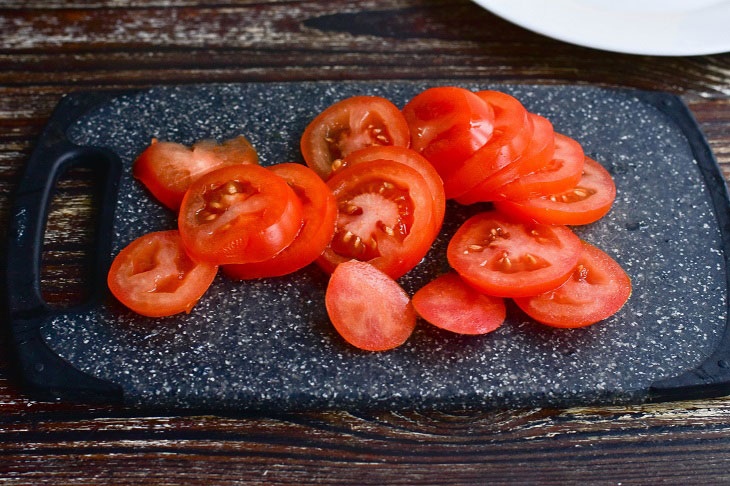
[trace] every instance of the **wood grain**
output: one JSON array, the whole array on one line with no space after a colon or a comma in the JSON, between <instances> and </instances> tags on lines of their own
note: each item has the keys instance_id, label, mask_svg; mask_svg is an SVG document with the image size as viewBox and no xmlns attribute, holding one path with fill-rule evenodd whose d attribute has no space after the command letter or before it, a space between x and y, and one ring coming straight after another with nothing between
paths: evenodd
<instances>
[{"instance_id":1,"label":"wood grain","mask_svg":"<svg viewBox=\"0 0 730 486\"><path fill-rule=\"evenodd\" d=\"M278 1L138 0L78 1L4 0L0 7L0 226L5 232L9 196L46 118L64 93L81 89L111 89L175 83L318 80L323 79L476 79L529 83L579 83L664 90L682 95L699 121L727 177L730 173L730 55L671 58L611 54L561 43L518 28L463 0ZM579 409L354 414L340 412L250 416L180 415L171 410L148 415L126 408L37 402L22 394L9 363L7 336L0 336L0 480L7 484L378 484L618 484L720 484L730 482L730 401L722 399L632 407ZM84 223L93 217L88 174L78 170L64 178L52 205L45 240L43 283L45 299L59 305L78 299L82 292L84 249L92 238Z\"/></svg>"}]
</instances>

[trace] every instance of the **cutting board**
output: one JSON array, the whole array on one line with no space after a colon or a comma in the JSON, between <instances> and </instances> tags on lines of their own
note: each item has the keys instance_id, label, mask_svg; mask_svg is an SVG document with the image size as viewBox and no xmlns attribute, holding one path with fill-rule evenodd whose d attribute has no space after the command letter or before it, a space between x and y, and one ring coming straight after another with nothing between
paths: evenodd
<instances>
[{"instance_id":1,"label":"cutting board","mask_svg":"<svg viewBox=\"0 0 730 486\"><path fill-rule=\"evenodd\" d=\"M17 364L28 390L44 398L125 402L140 407L253 410L372 409L447 409L627 403L730 394L727 267L730 203L720 171L694 119L680 99L668 94L574 86L497 85L479 81L421 82L344 82L264 83L163 87L124 93L77 92L63 98L39 140L18 188L11 214L6 267L7 302ZM618 194L611 212L600 221L574 231L615 258L633 279L633 296L617 315L582 330L553 329L537 324L510 303L506 323L494 332L483 336L458 336L421 322L405 345L389 352L367 353L346 345L329 323L323 301L328 276L314 265L290 276L236 283L220 275L190 314L151 320L128 311L109 295L104 279L112 256L134 239L148 232L175 228L176 215L157 204L131 174L132 162L153 138L190 144L199 139L225 139L244 133L258 150L263 165L301 160L297 143L306 124L320 111L337 100L360 94L384 96L401 106L424 88L452 83L469 89L500 89L516 96L528 109L552 120L556 130L581 142L587 154L605 166L615 179ZM102 196L91 298L82 306L67 310L50 309L39 293L39 257L48 203L57 177L70 165L91 163L102 175L98 190ZM465 219L490 207L486 204L464 207L449 203L443 231L424 261L399 281L410 294L448 269L444 251L451 235Z\"/></svg>"}]
</instances>

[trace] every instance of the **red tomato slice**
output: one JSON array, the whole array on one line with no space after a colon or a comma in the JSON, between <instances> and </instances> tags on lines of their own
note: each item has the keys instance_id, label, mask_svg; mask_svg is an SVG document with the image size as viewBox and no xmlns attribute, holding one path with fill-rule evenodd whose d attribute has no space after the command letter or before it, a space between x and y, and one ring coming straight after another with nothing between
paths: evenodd
<instances>
[{"instance_id":1,"label":"red tomato slice","mask_svg":"<svg viewBox=\"0 0 730 486\"><path fill-rule=\"evenodd\" d=\"M529 113L529 119L533 128L532 137L526 149L515 160L485 179L472 189L463 195L456 198L457 202L466 205L484 201L491 201L498 198L497 191L506 184L541 168L549 164L551 159L555 157L559 150L560 145L557 143L552 124L545 118Z\"/></svg>"},{"instance_id":2,"label":"red tomato slice","mask_svg":"<svg viewBox=\"0 0 730 486\"><path fill-rule=\"evenodd\" d=\"M485 294L503 297L518 297L536 295L556 288L568 279L581 253L581 241L568 227L524 223L514 220L499 212L491 211L476 215L465 222L457 231L448 245L447 257L450 264L466 282Z\"/></svg>"},{"instance_id":3,"label":"red tomato slice","mask_svg":"<svg viewBox=\"0 0 730 486\"><path fill-rule=\"evenodd\" d=\"M151 144L135 161L132 174L143 183L158 200L171 209L178 210L185 192L192 182L204 174L220 167L237 164L258 164L258 158L256 152L245 137L240 136L218 145L215 141L200 141L190 149L181 144L169 142L159 142L154 138Z\"/></svg>"},{"instance_id":4,"label":"red tomato slice","mask_svg":"<svg viewBox=\"0 0 730 486\"><path fill-rule=\"evenodd\" d=\"M421 154L433 165L444 180L458 169L463 162L492 138L494 123L494 110L489 104L470 91L455 87L438 87L425 90L410 101L402 110L410 129L412 148Z\"/></svg>"},{"instance_id":5,"label":"red tomato slice","mask_svg":"<svg viewBox=\"0 0 730 486\"><path fill-rule=\"evenodd\" d=\"M123 249L113 261L107 279L109 288L114 296L123 304L135 312L150 317L162 317L190 311L211 284L217 272L217 266L191 260L184 250L177 229L147 234L135 240Z\"/></svg>"},{"instance_id":6,"label":"red tomato slice","mask_svg":"<svg viewBox=\"0 0 730 486\"><path fill-rule=\"evenodd\" d=\"M631 295L632 288L630 279L618 263L601 250L583 241L583 251L571 276L562 286L552 291L532 297L514 299L516 304L534 319L550 326L562 328L574 328L587 326L607 318L618 312Z\"/></svg>"},{"instance_id":7,"label":"red tomato slice","mask_svg":"<svg viewBox=\"0 0 730 486\"><path fill-rule=\"evenodd\" d=\"M410 135L407 123L398 108L385 98L374 96L356 96L335 103L322 112L306 127L300 143L302 153L307 165L326 181L333 169L339 167L344 157L357 150L370 146L386 146L391 145L407 147L410 141Z\"/></svg>"},{"instance_id":8,"label":"red tomato slice","mask_svg":"<svg viewBox=\"0 0 730 486\"><path fill-rule=\"evenodd\" d=\"M582 177L575 187L563 192L546 196L542 196L522 201L499 201L494 203L498 209L519 219L535 221L545 224L581 225L595 222L604 216L610 209L616 197L616 187L609 173L597 162L586 157Z\"/></svg>"},{"instance_id":9,"label":"red tomato slice","mask_svg":"<svg viewBox=\"0 0 730 486\"><path fill-rule=\"evenodd\" d=\"M457 274L452 272L437 278L422 288L413 296L412 303L417 314L430 323L440 328L460 334L485 334L495 330L503 323L506 315L506 308L502 298L485 295L478 292L464 282Z\"/></svg>"},{"instance_id":10,"label":"red tomato slice","mask_svg":"<svg viewBox=\"0 0 730 486\"><path fill-rule=\"evenodd\" d=\"M237 279L250 279L285 275L300 269L316 260L328 245L333 237L337 215L337 203L329 188L316 173L304 165L288 163L268 167L272 172L285 180L298 196L301 203L303 220L302 228L294 241L290 245L270 259L262 262L234 265L226 265L222 268L228 276Z\"/></svg>"},{"instance_id":11,"label":"red tomato slice","mask_svg":"<svg viewBox=\"0 0 730 486\"><path fill-rule=\"evenodd\" d=\"M352 259L367 261L393 278L400 277L420 262L430 248L434 237L433 228L432 199L428 184L416 170L403 164L391 161L378 160L356 164L335 174L327 183L338 202L339 213L334 238L317 262L325 271L332 272L337 265Z\"/></svg>"},{"instance_id":12,"label":"red tomato slice","mask_svg":"<svg viewBox=\"0 0 730 486\"><path fill-rule=\"evenodd\" d=\"M416 316L408 296L402 288L391 278L368 263L352 261L339 264L331 276L327 289L325 299L327 311L331 321L338 332L347 342L361 349L371 351L382 351L392 349L404 343L412 333L416 324Z\"/></svg>"},{"instance_id":13,"label":"red tomato slice","mask_svg":"<svg viewBox=\"0 0 730 486\"><path fill-rule=\"evenodd\" d=\"M255 165L234 165L210 172L192 183L182 202L178 222L181 237L186 249L194 259L215 264L248 263L268 260L292 243L299 231L302 223L302 209L299 199L285 180L265 168Z\"/></svg>"},{"instance_id":14,"label":"red tomato slice","mask_svg":"<svg viewBox=\"0 0 730 486\"><path fill-rule=\"evenodd\" d=\"M408 148L391 146L377 147L373 146L354 152L343 160L343 167L374 160L389 160L404 164L416 170L424 179L429 187L433 203L433 218L434 238L440 231L445 211L445 198L442 180L432 165L423 157L416 152Z\"/></svg>"}]
</instances>

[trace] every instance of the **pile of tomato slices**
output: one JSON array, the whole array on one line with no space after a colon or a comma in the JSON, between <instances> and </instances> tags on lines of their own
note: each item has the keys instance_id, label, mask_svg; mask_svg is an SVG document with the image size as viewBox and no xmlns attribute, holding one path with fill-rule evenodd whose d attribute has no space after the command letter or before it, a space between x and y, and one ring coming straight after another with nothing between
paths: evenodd
<instances>
[{"instance_id":1,"label":"pile of tomato slices","mask_svg":"<svg viewBox=\"0 0 730 486\"><path fill-rule=\"evenodd\" d=\"M357 96L337 102L312 119L299 143L307 166L290 162L261 168L255 150L243 136L225 142L201 141L189 148L176 143L154 141L135 161L134 174L156 199L178 213L178 230L146 234L119 253L109 273L109 287L120 301L138 313L156 317L188 311L205 292L220 265L228 277L241 280L286 275L314 262L331 275L324 304L335 328L348 343L365 350L381 351L397 347L409 338L419 317L442 329L461 334L484 334L499 328L506 316L505 298L510 298L533 319L554 327L584 327L614 315L630 297L631 281L618 263L596 247L580 240L568 226L593 223L608 213L617 193L611 175L597 162L586 157L579 142L556 132L549 120L527 111L517 99L500 91L470 91L456 87L436 87L420 93L401 109L383 97ZM467 220L450 239L446 256L453 271L435 279L410 297L395 281L420 263L441 231L448 198L463 204L490 202L494 207Z\"/></svg>"}]
</instances>

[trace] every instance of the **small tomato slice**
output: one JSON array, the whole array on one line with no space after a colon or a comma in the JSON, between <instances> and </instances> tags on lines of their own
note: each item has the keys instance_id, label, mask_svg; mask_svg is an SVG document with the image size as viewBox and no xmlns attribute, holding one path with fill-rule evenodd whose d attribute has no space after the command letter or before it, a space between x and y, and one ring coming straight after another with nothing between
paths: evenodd
<instances>
[{"instance_id":1,"label":"small tomato slice","mask_svg":"<svg viewBox=\"0 0 730 486\"><path fill-rule=\"evenodd\" d=\"M259 165L233 165L210 172L193 182L183 199L178 220L180 234L186 249L194 259L215 264L248 263L268 260L292 243L299 231L302 223L302 209L299 199L285 180Z\"/></svg>"},{"instance_id":2,"label":"small tomato slice","mask_svg":"<svg viewBox=\"0 0 730 486\"><path fill-rule=\"evenodd\" d=\"M338 202L339 211L335 233L332 241L317 262L325 271L332 272L338 264L354 259L368 262L393 278L400 277L420 262L430 248L435 236L433 230L433 207L430 189L423 177L414 169L403 164L386 160L377 160L357 164L338 172L327 183Z\"/></svg>"},{"instance_id":3,"label":"small tomato slice","mask_svg":"<svg viewBox=\"0 0 730 486\"><path fill-rule=\"evenodd\" d=\"M124 305L139 314L151 317L162 317L190 311L211 284L217 272L217 266L202 262L194 262L184 251L177 229L147 234L135 240L123 249L114 260L110 268L107 281L112 294Z\"/></svg>"},{"instance_id":4,"label":"small tomato slice","mask_svg":"<svg viewBox=\"0 0 730 486\"><path fill-rule=\"evenodd\" d=\"M552 226L519 222L495 210L479 214L467 220L457 231L448 245L447 257L450 264L469 285L486 294L503 297L516 297L536 295L556 288L568 279L581 253L581 240L566 226Z\"/></svg>"},{"instance_id":5,"label":"small tomato slice","mask_svg":"<svg viewBox=\"0 0 730 486\"><path fill-rule=\"evenodd\" d=\"M616 187L609 174L598 162L586 157L583 168L582 177L575 187L563 192L520 201L501 201L495 202L495 206L503 212L510 214L519 219L536 221L545 224L583 225L597 221L609 211L616 197Z\"/></svg>"},{"instance_id":6,"label":"small tomato slice","mask_svg":"<svg viewBox=\"0 0 730 486\"><path fill-rule=\"evenodd\" d=\"M410 141L408 125L398 108L385 98L374 96L355 96L333 104L317 116L305 129L300 144L305 163L326 181L333 169L339 167L344 157L357 150L370 146L378 145L382 146L391 145L407 147Z\"/></svg>"},{"instance_id":7,"label":"small tomato slice","mask_svg":"<svg viewBox=\"0 0 730 486\"><path fill-rule=\"evenodd\" d=\"M271 259L261 262L233 265L226 265L222 268L226 274L235 279L248 279L279 276L294 272L311 263L320 256L333 237L337 215L337 206L336 201L329 188L315 172L301 164L286 163L267 167L270 171L285 180L298 196L301 204L303 221L301 230L294 241L287 247Z\"/></svg>"},{"instance_id":8,"label":"small tomato slice","mask_svg":"<svg viewBox=\"0 0 730 486\"><path fill-rule=\"evenodd\" d=\"M412 299L412 303L417 314L430 323L438 327L455 333L476 335L488 333L498 328L504 321L506 314L505 304L502 298L485 295L478 292L464 282L457 274L452 272L437 278L416 292Z\"/></svg>"},{"instance_id":9,"label":"small tomato slice","mask_svg":"<svg viewBox=\"0 0 730 486\"><path fill-rule=\"evenodd\" d=\"M412 333L416 324L416 316L408 295L393 279L368 263L356 261L350 261L339 264L331 276L326 292L325 301L328 314L336 330L346 341L358 348L369 351L382 351L392 349L404 343Z\"/></svg>"},{"instance_id":10,"label":"small tomato slice","mask_svg":"<svg viewBox=\"0 0 730 486\"><path fill-rule=\"evenodd\" d=\"M559 288L537 296L515 299L516 304L531 317L540 322L553 327L566 328L584 327L607 318L618 312L629 298L632 290L631 280L618 263L601 250L583 241L583 251L576 266L568 280Z\"/></svg>"},{"instance_id":11,"label":"small tomato slice","mask_svg":"<svg viewBox=\"0 0 730 486\"><path fill-rule=\"evenodd\" d=\"M196 143L191 149L181 144L169 142L159 142L154 138L151 144L136 160L133 167L133 175L143 183L158 200L171 209L178 210L184 194L192 182L206 173L224 166L238 164L258 164L258 158L256 152L245 137L240 136L219 144L214 141L204 141Z\"/></svg>"}]
</instances>

